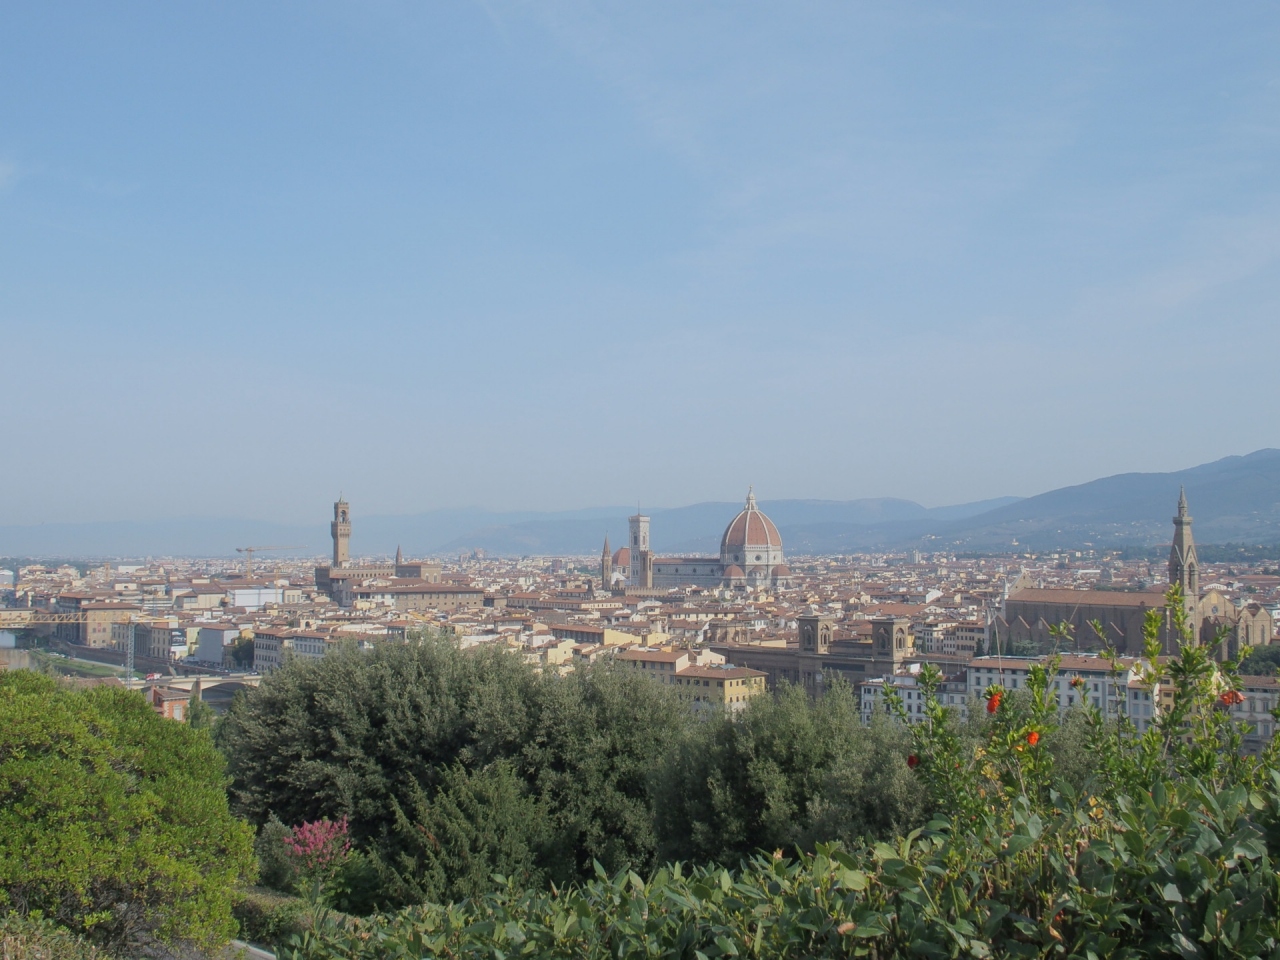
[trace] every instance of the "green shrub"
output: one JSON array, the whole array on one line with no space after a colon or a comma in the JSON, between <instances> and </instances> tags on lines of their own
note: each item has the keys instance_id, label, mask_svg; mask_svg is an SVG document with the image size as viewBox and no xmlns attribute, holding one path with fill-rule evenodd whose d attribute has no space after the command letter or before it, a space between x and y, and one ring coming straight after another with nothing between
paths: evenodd
<instances>
[{"instance_id":1,"label":"green shrub","mask_svg":"<svg viewBox=\"0 0 1280 960\"><path fill-rule=\"evenodd\" d=\"M893 844L850 852L828 847L798 860L755 858L736 872L712 868L660 870L647 882L632 873L605 877L558 895L520 894L505 889L458 905L411 908L380 921L328 926L299 937L279 955L290 960L408 956L492 956L557 958L761 956L770 958L1055 956L1084 957L1273 957L1278 947L1273 866L1252 815L1262 795L1236 789L1215 795L1189 785L1110 813L1091 806L1047 820L1023 807L1006 830L988 821L963 832L941 819ZM1272 789L1264 802L1274 812L1277 794Z\"/></svg>"},{"instance_id":2,"label":"green shrub","mask_svg":"<svg viewBox=\"0 0 1280 960\"><path fill-rule=\"evenodd\" d=\"M721 715L699 720L664 686L627 668L598 665L562 676L538 673L518 657L500 650L459 651L453 642L427 636L416 643L362 652L350 648L319 661L292 661L234 704L215 732L234 777L231 791L236 809L262 828L257 847L264 884L293 889L275 840L286 825L347 816L357 851L335 905L354 912L475 896L487 890L494 872L531 887L591 879L596 861L609 870L650 871L665 860L734 862L760 849L811 850L821 841L888 837L925 821L928 796L904 765L906 732L890 723L862 726L853 690L838 680L817 704L797 688L753 703L736 720Z\"/></svg>"},{"instance_id":3,"label":"green shrub","mask_svg":"<svg viewBox=\"0 0 1280 960\"><path fill-rule=\"evenodd\" d=\"M235 930L229 897L234 884L252 874L251 831L228 814L222 759L206 733L160 717L136 692L102 687L78 691L27 671L0 673L0 913L39 914L116 951L187 940L208 945L224 942Z\"/></svg>"},{"instance_id":4,"label":"green shrub","mask_svg":"<svg viewBox=\"0 0 1280 960\"><path fill-rule=\"evenodd\" d=\"M462 899L479 895L490 889L494 872L518 878L522 886L541 886L546 877L539 867L540 854L551 839L548 814L507 762L499 762L472 773L459 765L447 770L433 798L429 799L421 789L410 793L407 810L396 804L397 816L394 831L396 854L383 857L384 885L393 900L407 903Z\"/></svg>"},{"instance_id":5,"label":"green shrub","mask_svg":"<svg viewBox=\"0 0 1280 960\"><path fill-rule=\"evenodd\" d=\"M800 686L783 686L775 697L757 699L738 717L718 716L695 726L681 742L672 745L656 779L653 806L663 859L733 864L759 850L813 851L816 843L840 840L851 844L865 837L881 838L908 830L924 821L929 801L917 778L911 776L905 762L909 738L905 729L881 716L869 727L863 725L855 693L848 683L832 679L825 696L814 702Z\"/></svg>"},{"instance_id":6,"label":"green shrub","mask_svg":"<svg viewBox=\"0 0 1280 960\"><path fill-rule=\"evenodd\" d=\"M0 917L0 956L6 960L106 960L105 956L97 947L48 921L11 915Z\"/></svg>"},{"instance_id":7,"label":"green shrub","mask_svg":"<svg viewBox=\"0 0 1280 960\"><path fill-rule=\"evenodd\" d=\"M612 868L650 869L658 858L650 782L668 749L695 721L666 688L628 670L586 669L567 677L539 674L517 656L498 650L459 651L454 643L429 636L416 643L364 652L349 647L318 661L294 660L232 705L215 732L234 779L230 790L236 810L257 825L276 815L285 824L349 817L353 841L379 879L376 890L361 897L385 906L470 894L496 872L562 884L591 876L593 860Z\"/></svg>"},{"instance_id":8,"label":"green shrub","mask_svg":"<svg viewBox=\"0 0 1280 960\"><path fill-rule=\"evenodd\" d=\"M1240 664L1240 672L1247 675L1274 676L1280 668L1280 645L1268 645L1248 649Z\"/></svg>"},{"instance_id":9,"label":"green shrub","mask_svg":"<svg viewBox=\"0 0 1280 960\"><path fill-rule=\"evenodd\" d=\"M925 721L903 730L909 741L903 758L936 812L929 822L891 843L823 845L796 858L756 856L733 871L712 867L660 869L647 880L627 870L551 893L524 890L500 877L494 891L455 904L420 906L366 922L324 924L295 938L279 955L290 960L407 956L612 958L633 957L713 958L940 957L1199 958L1280 957L1276 861L1280 843L1280 783L1275 742L1258 759L1243 754L1240 730L1230 714L1238 678L1191 637L1176 590L1166 604L1185 640L1176 658L1160 662L1160 613L1147 618L1145 684L1159 704L1161 689L1172 689L1174 703L1144 732L1088 709L1061 724L1052 687L1054 665L1032 669L1024 696L991 689L984 714L963 725L934 696L939 676L927 669L919 677L927 697ZM1077 762L1083 751L1094 759L1089 768Z\"/></svg>"},{"instance_id":10,"label":"green shrub","mask_svg":"<svg viewBox=\"0 0 1280 960\"><path fill-rule=\"evenodd\" d=\"M258 865L258 881L261 886L285 893L292 892L294 888L295 874L294 864L285 846L286 839L291 835L291 829L272 814L262 826L255 841L254 850Z\"/></svg>"},{"instance_id":11,"label":"green shrub","mask_svg":"<svg viewBox=\"0 0 1280 960\"><path fill-rule=\"evenodd\" d=\"M270 946L287 943L290 938L310 928L310 915L308 906L302 899L261 887L251 887L241 891L233 904L233 915L239 926L239 939Z\"/></svg>"}]
</instances>

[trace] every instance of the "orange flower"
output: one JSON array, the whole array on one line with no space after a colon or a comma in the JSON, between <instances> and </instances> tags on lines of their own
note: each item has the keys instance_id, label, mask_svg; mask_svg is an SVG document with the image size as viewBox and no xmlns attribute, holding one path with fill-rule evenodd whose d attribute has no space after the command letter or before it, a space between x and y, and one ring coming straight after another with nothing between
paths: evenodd
<instances>
[{"instance_id":1,"label":"orange flower","mask_svg":"<svg viewBox=\"0 0 1280 960\"><path fill-rule=\"evenodd\" d=\"M1038 743L1040 737L1039 733L1033 730L1027 734L1026 740L1029 745L1034 746Z\"/></svg>"},{"instance_id":2,"label":"orange flower","mask_svg":"<svg viewBox=\"0 0 1280 960\"><path fill-rule=\"evenodd\" d=\"M1228 707L1244 702L1244 695L1237 690L1229 690L1220 695L1220 701L1224 706Z\"/></svg>"},{"instance_id":3,"label":"orange flower","mask_svg":"<svg viewBox=\"0 0 1280 960\"><path fill-rule=\"evenodd\" d=\"M995 714L999 708L1002 697L1002 693L998 691L991 695L987 702L986 709L989 714Z\"/></svg>"}]
</instances>

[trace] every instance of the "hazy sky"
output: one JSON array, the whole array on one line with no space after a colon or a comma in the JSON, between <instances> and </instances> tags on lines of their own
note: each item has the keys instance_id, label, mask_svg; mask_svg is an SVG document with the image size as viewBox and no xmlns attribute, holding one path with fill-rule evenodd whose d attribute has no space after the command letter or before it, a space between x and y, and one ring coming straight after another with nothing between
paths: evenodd
<instances>
[{"instance_id":1,"label":"hazy sky","mask_svg":"<svg viewBox=\"0 0 1280 960\"><path fill-rule=\"evenodd\" d=\"M0 524L212 514L298 521L323 517L340 489L364 515L456 506L550 509L637 501L655 505L739 499L750 482L763 498L903 496L931 505L1047 489L1125 470L1170 470L1280 442L1280 9L1274 4L744 2L219 2L6 4L0 16L0 372L3 388Z\"/></svg>"}]
</instances>

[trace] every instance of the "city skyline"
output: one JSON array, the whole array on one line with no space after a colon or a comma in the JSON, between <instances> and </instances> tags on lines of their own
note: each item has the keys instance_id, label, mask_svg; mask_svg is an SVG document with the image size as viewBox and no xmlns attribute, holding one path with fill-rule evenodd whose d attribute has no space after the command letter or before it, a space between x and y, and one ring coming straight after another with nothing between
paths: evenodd
<instances>
[{"instance_id":1,"label":"city skyline","mask_svg":"<svg viewBox=\"0 0 1280 960\"><path fill-rule=\"evenodd\" d=\"M1173 472L1114 475L1020 499L1015 497L930 508L911 501L889 498L831 501L810 499L761 499L799 554L808 556L934 550L990 555L1016 551L1085 550L1089 552L1143 548L1164 542L1168 498L1176 491L1191 494L1210 544L1262 547L1280 542L1280 450L1267 449ZM400 556L455 556L468 553L499 556L594 556L603 536L626 542L628 520L638 508L616 504L555 512L458 509L387 515L366 513L344 496L334 503L334 523L344 523L352 557ZM237 517L188 517L154 521L18 526L0 524L0 549L10 556L113 557L227 557L246 545L269 545L271 555L316 556L334 531L319 521L318 514L302 525ZM637 511L656 518L654 548L666 553L713 553L721 525L740 508L729 500L671 507L645 505Z\"/></svg>"},{"instance_id":2,"label":"city skyline","mask_svg":"<svg viewBox=\"0 0 1280 960\"><path fill-rule=\"evenodd\" d=\"M750 482L769 499L899 497L932 506L1035 493L1128 471L1171 471L1280 443L1264 415L1280 398L1265 358L1280 351L1280 189L1279 10L1255 3L1213 13L1187 4L1060 9L919 7L456 4L144 5L121 11L82 4L6 11L0 54L0 336L7 364L6 479L0 526L229 514L304 523L343 490L368 517L478 504L494 510L565 510L588 504L732 501Z\"/></svg>"}]
</instances>

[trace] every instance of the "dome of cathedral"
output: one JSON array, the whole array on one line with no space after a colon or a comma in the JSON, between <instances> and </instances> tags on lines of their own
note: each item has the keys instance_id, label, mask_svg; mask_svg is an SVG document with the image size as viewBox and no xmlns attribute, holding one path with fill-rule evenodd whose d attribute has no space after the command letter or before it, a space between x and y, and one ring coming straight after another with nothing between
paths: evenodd
<instances>
[{"instance_id":1,"label":"dome of cathedral","mask_svg":"<svg viewBox=\"0 0 1280 960\"><path fill-rule=\"evenodd\" d=\"M784 577L788 577L792 574L788 566L784 564L777 564L772 571L772 576L776 578Z\"/></svg>"},{"instance_id":2,"label":"dome of cathedral","mask_svg":"<svg viewBox=\"0 0 1280 960\"><path fill-rule=\"evenodd\" d=\"M731 522L726 529L722 538L721 549L722 556L731 555L745 556L753 551L780 551L783 545L777 529L773 522L757 508L753 492L749 492L745 507Z\"/></svg>"},{"instance_id":3,"label":"dome of cathedral","mask_svg":"<svg viewBox=\"0 0 1280 960\"><path fill-rule=\"evenodd\" d=\"M724 577L727 579L741 579L745 577L745 574L741 567L734 565L729 565L724 572Z\"/></svg>"},{"instance_id":4,"label":"dome of cathedral","mask_svg":"<svg viewBox=\"0 0 1280 960\"><path fill-rule=\"evenodd\" d=\"M611 563L615 567L625 567L630 565L630 549L626 547L618 549L613 555Z\"/></svg>"}]
</instances>

